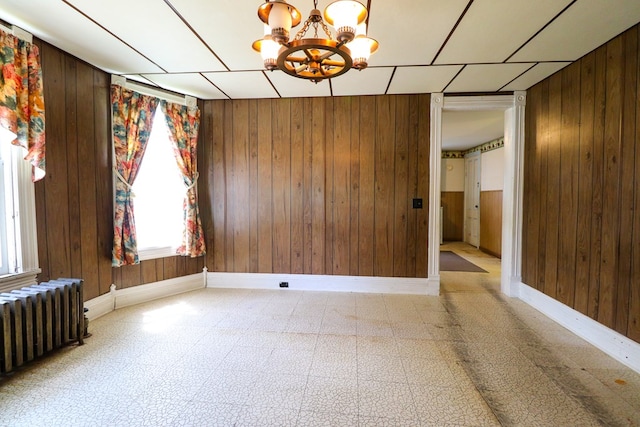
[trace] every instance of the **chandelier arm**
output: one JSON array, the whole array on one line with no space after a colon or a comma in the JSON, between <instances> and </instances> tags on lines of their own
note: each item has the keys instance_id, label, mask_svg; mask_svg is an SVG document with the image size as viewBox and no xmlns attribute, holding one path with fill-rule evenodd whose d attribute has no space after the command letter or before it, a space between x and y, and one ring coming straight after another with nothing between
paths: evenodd
<instances>
[{"instance_id":1,"label":"chandelier arm","mask_svg":"<svg viewBox=\"0 0 640 427\"><path fill-rule=\"evenodd\" d=\"M329 60L325 60L321 63L324 65L338 67L343 67L345 66L345 62L343 61Z\"/></svg>"}]
</instances>

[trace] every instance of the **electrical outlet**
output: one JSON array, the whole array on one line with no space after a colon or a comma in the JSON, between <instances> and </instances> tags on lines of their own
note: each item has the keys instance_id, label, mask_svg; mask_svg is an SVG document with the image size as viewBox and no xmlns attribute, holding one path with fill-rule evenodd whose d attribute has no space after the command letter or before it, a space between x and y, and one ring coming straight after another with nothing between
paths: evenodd
<instances>
[{"instance_id":1,"label":"electrical outlet","mask_svg":"<svg viewBox=\"0 0 640 427\"><path fill-rule=\"evenodd\" d=\"M414 198L413 201L413 209L422 209L423 207L423 200L420 198Z\"/></svg>"},{"instance_id":2,"label":"electrical outlet","mask_svg":"<svg viewBox=\"0 0 640 427\"><path fill-rule=\"evenodd\" d=\"M280 288L287 288L289 287L289 283L287 282L280 282L279 285Z\"/></svg>"}]
</instances>

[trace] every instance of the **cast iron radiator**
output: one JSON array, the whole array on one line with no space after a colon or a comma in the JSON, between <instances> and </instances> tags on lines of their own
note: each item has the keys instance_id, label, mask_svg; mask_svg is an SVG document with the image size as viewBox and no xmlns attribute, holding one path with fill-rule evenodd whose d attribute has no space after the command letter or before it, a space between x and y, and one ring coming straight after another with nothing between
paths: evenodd
<instances>
[{"instance_id":1,"label":"cast iron radiator","mask_svg":"<svg viewBox=\"0 0 640 427\"><path fill-rule=\"evenodd\" d=\"M7 373L44 354L68 344L77 342L82 345L85 326L83 295L83 279L62 278L0 294L0 374Z\"/></svg>"}]
</instances>

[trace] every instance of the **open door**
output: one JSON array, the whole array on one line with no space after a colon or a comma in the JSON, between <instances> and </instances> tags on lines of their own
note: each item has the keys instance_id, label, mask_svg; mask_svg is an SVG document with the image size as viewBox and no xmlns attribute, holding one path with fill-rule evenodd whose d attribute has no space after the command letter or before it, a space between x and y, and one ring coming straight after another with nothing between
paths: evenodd
<instances>
[{"instance_id":1,"label":"open door","mask_svg":"<svg viewBox=\"0 0 640 427\"><path fill-rule=\"evenodd\" d=\"M480 241L480 181L481 177L480 172L480 151L465 155L465 200L464 241L479 249Z\"/></svg>"}]
</instances>

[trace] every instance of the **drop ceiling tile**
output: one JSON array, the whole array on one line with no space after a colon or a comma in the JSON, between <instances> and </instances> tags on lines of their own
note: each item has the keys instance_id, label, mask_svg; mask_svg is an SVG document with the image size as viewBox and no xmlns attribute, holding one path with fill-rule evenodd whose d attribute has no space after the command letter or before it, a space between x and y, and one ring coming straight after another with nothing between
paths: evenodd
<instances>
[{"instance_id":1,"label":"drop ceiling tile","mask_svg":"<svg viewBox=\"0 0 640 427\"><path fill-rule=\"evenodd\" d=\"M523 63L525 64L487 64L467 65L445 90L446 93L459 92L464 92L483 91L490 92L497 91L528 69L534 64Z\"/></svg>"},{"instance_id":2,"label":"drop ceiling tile","mask_svg":"<svg viewBox=\"0 0 640 427\"><path fill-rule=\"evenodd\" d=\"M229 99L203 76L197 73L185 73L183 74L148 74L143 76L158 86L181 94L193 96L202 99Z\"/></svg>"},{"instance_id":3,"label":"drop ceiling tile","mask_svg":"<svg viewBox=\"0 0 640 427\"><path fill-rule=\"evenodd\" d=\"M315 84L309 80L293 77L281 71L278 70L266 73L267 78L272 82L281 97L285 98L294 97L314 97L331 96L330 86L328 81L325 81Z\"/></svg>"},{"instance_id":4,"label":"drop ceiling tile","mask_svg":"<svg viewBox=\"0 0 640 427\"><path fill-rule=\"evenodd\" d=\"M503 88L502 91L526 90L546 78L570 64L570 62L559 62L555 63L542 63L538 64L531 69Z\"/></svg>"},{"instance_id":5,"label":"drop ceiling tile","mask_svg":"<svg viewBox=\"0 0 640 427\"><path fill-rule=\"evenodd\" d=\"M539 30L556 16L572 0L478 0L473 2L469 9L435 61L436 64L487 63L503 62Z\"/></svg>"},{"instance_id":6,"label":"drop ceiling tile","mask_svg":"<svg viewBox=\"0 0 640 427\"><path fill-rule=\"evenodd\" d=\"M372 1L369 17L369 26L368 35L379 41L380 45L378 52L371 57L370 66L419 65L429 65L444 42L459 16L466 7L468 0L424 0L420 1L400 0L398 1Z\"/></svg>"},{"instance_id":7,"label":"drop ceiling tile","mask_svg":"<svg viewBox=\"0 0 640 427\"><path fill-rule=\"evenodd\" d=\"M449 66L432 66L410 67L398 67L394 75L387 93L392 94L429 93L438 92L442 92L447 85L461 69L462 65L451 65Z\"/></svg>"},{"instance_id":8,"label":"drop ceiling tile","mask_svg":"<svg viewBox=\"0 0 640 427\"><path fill-rule=\"evenodd\" d=\"M160 68L108 33L69 6L61 2L53 2L49 0L2 0L0 7L0 18L29 32L36 37L73 55L107 72L118 74L141 72L154 73L163 71Z\"/></svg>"},{"instance_id":9,"label":"drop ceiling tile","mask_svg":"<svg viewBox=\"0 0 640 427\"><path fill-rule=\"evenodd\" d=\"M209 73L203 75L218 87L223 92L228 96L233 99L264 98L277 98L278 95L262 71L246 71L242 72L231 72Z\"/></svg>"},{"instance_id":10,"label":"drop ceiling tile","mask_svg":"<svg viewBox=\"0 0 640 427\"><path fill-rule=\"evenodd\" d=\"M262 60L259 54L252 49L252 42L263 37L263 25L256 14L261 2L254 2L231 0L222 0L203 2L196 2L192 0L170 0L172 4L180 15L184 17L203 40L207 43L226 66L232 70L257 70L262 69Z\"/></svg>"},{"instance_id":11,"label":"drop ceiling tile","mask_svg":"<svg viewBox=\"0 0 640 427\"><path fill-rule=\"evenodd\" d=\"M336 96L375 95L384 94L393 71L393 67L383 67L381 68L368 68L362 71L352 70L332 80L333 95Z\"/></svg>"},{"instance_id":12,"label":"drop ceiling tile","mask_svg":"<svg viewBox=\"0 0 640 427\"><path fill-rule=\"evenodd\" d=\"M575 3L566 11L512 57L509 61L575 61L640 21L640 3L636 0L580 0Z\"/></svg>"},{"instance_id":13,"label":"drop ceiling tile","mask_svg":"<svg viewBox=\"0 0 640 427\"><path fill-rule=\"evenodd\" d=\"M105 28L155 63L167 72L219 71L226 70L214 55L197 37L166 3L153 0L114 0L106 2L99 2L91 0L64 0Z\"/></svg>"}]
</instances>

